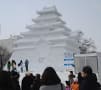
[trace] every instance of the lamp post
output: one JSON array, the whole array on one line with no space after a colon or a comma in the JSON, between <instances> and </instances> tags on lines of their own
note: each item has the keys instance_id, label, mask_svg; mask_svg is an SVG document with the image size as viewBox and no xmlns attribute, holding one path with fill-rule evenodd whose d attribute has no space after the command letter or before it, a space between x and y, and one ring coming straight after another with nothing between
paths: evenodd
<instances>
[{"instance_id":1,"label":"lamp post","mask_svg":"<svg viewBox=\"0 0 101 90\"><path fill-rule=\"evenodd\" d=\"M0 54L0 71L2 71L3 67L3 51L1 49Z\"/></svg>"}]
</instances>

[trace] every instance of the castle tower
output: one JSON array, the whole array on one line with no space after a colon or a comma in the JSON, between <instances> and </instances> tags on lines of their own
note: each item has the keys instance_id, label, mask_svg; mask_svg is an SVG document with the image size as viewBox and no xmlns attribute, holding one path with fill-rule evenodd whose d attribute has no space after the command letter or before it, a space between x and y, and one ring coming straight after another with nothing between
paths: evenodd
<instances>
[{"instance_id":1,"label":"castle tower","mask_svg":"<svg viewBox=\"0 0 101 90\"><path fill-rule=\"evenodd\" d=\"M11 58L16 60L16 62L19 62L21 60L25 61L25 59L28 59L30 63L29 68L30 70L35 71L42 71L45 67L49 66L53 66L55 69L60 71L63 70L64 66L64 58L67 58L68 56L72 57L74 53L78 53L79 52L78 47L78 43L76 39L77 38L72 38L70 37L71 33L71 28L70 30L67 26L66 28L65 22L61 19L61 15L56 8L56 7L53 6L53 7L44 8L36 13L38 14L37 18L33 19L32 18L33 24L28 26L27 25L27 29L29 29L29 31L21 33L21 36L22 38L16 41L15 40L14 46L15 46L13 50L14 50L13 54Z\"/></svg>"}]
</instances>

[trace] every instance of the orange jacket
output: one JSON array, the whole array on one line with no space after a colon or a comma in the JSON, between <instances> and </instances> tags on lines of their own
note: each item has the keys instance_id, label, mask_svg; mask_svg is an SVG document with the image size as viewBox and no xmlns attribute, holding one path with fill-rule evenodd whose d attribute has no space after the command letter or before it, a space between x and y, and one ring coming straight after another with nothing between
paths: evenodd
<instances>
[{"instance_id":1,"label":"orange jacket","mask_svg":"<svg viewBox=\"0 0 101 90\"><path fill-rule=\"evenodd\" d=\"M71 89L74 90L79 90L79 84L77 82L73 82L71 85Z\"/></svg>"}]
</instances>

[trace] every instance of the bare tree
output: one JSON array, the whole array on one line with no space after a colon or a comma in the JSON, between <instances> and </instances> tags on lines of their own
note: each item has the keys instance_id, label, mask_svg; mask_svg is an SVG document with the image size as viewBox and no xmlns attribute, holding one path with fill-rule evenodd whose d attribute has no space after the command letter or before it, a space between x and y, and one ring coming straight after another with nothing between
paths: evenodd
<instances>
[{"instance_id":1,"label":"bare tree","mask_svg":"<svg viewBox=\"0 0 101 90\"><path fill-rule=\"evenodd\" d=\"M3 67L9 59L10 58L12 53L11 53L5 48L1 46L0 47L0 70L4 69L3 68Z\"/></svg>"}]
</instances>

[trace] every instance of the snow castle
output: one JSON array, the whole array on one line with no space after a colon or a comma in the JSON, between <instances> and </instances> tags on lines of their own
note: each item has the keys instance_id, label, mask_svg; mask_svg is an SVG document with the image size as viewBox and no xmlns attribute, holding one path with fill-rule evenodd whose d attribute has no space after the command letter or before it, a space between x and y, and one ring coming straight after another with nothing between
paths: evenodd
<instances>
[{"instance_id":1,"label":"snow castle","mask_svg":"<svg viewBox=\"0 0 101 90\"><path fill-rule=\"evenodd\" d=\"M29 61L29 68L31 71L38 72L42 72L44 68L45 68L48 66L52 66L58 71L63 71L67 68L65 67L72 67L73 61L73 54L78 53L79 53L79 46L78 42L79 36L78 34L73 34L72 30L67 27L66 27L65 23L66 24L61 18L61 14L60 14L55 6L51 7L46 7L36 13L39 15L34 19L32 19L33 23L32 25L27 26L27 29L29 29L29 31L21 33L21 39L19 39L14 42L14 46L13 50L14 50L12 55L11 58L12 59L16 60L17 64L21 60L25 61L27 58Z\"/></svg>"}]
</instances>

